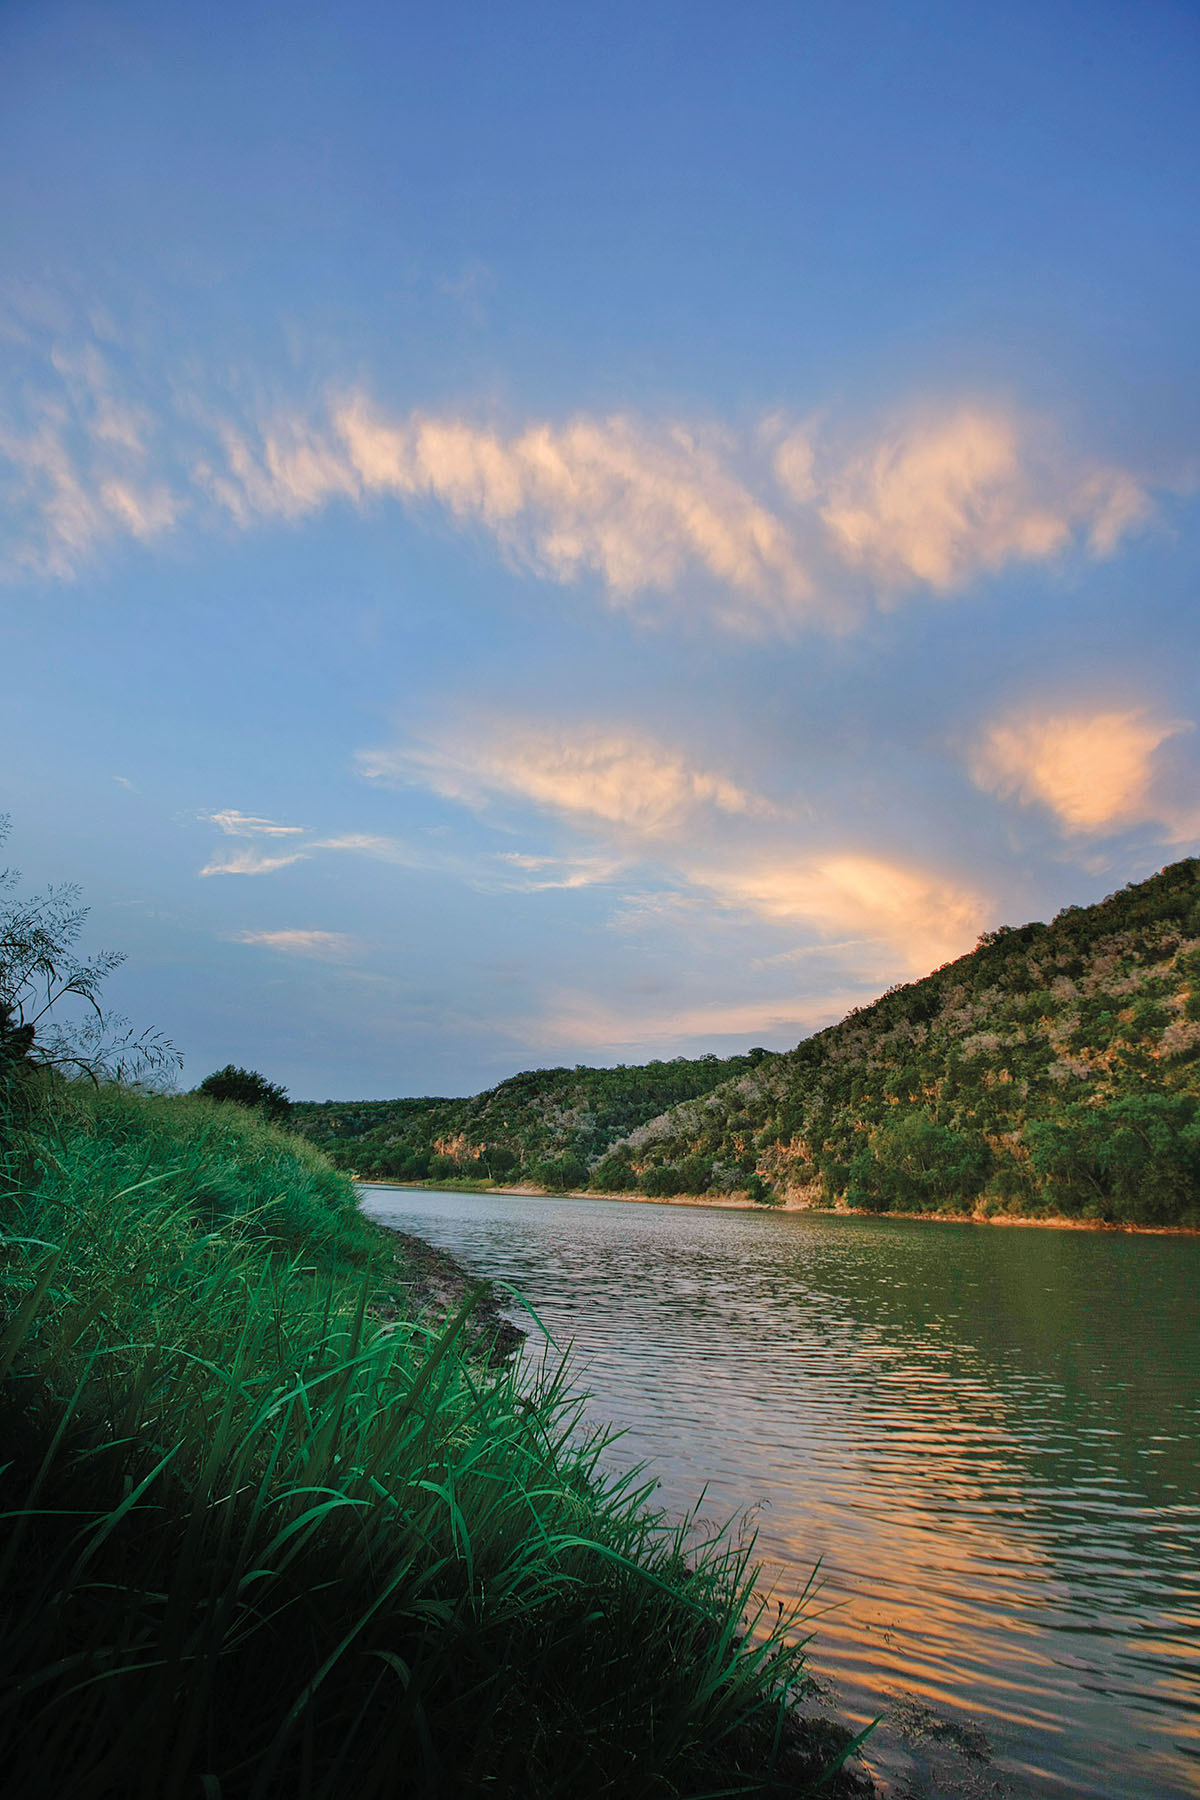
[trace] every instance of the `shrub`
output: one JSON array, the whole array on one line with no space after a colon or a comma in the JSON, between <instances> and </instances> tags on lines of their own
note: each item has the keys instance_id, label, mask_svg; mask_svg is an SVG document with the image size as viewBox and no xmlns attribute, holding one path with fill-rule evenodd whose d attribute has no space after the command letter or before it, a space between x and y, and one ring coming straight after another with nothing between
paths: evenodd
<instances>
[{"instance_id":1,"label":"shrub","mask_svg":"<svg viewBox=\"0 0 1200 1800\"><path fill-rule=\"evenodd\" d=\"M556 1159L545 1159L535 1163L530 1172L532 1180L538 1185L553 1191L563 1191L584 1188L588 1182L588 1172L586 1164L579 1158L571 1155L566 1155Z\"/></svg>"},{"instance_id":2,"label":"shrub","mask_svg":"<svg viewBox=\"0 0 1200 1800\"><path fill-rule=\"evenodd\" d=\"M617 1192L627 1191L636 1187L637 1179L632 1169L627 1150L612 1153L602 1159L591 1172L588 1184L590 1188L600 1191Z\"/></svg>"},{"instance_id":3,"label":"shrub","mask_svg":"<svg viewBox=\"0 0 1200 1800\"><path fill-rule=\"evenodd\" d=\"M273 1122L284 1123L292 1110L286 1089L270 1082L258 1072L229 1064L205 1078L195 1091L214 1101L231 1102L262 1113Z\"/></svg>"}]
</instances>

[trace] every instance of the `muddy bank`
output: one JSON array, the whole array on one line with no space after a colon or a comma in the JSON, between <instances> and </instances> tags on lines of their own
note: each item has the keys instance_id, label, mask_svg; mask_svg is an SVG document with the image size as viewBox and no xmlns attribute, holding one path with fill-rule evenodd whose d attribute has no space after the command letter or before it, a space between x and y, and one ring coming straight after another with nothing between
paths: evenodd
<instances>
[{"instance_id":1,"label":"muddy bank","mask_svg":"<svg viewBox=\"0 0 1200 1800\"><path fill-rule=\"evenodd\" d=\"M381 1299L371 1308L377 1318L390 1322L403 1316L414 1317L421 1324L440 1322L453 1315L470 1295L476 1302L465 1327L468 1345L495 1367L504 1362L522 1345L527 1334L502 1315L492 1282L472 1276L453 1256L404 1231L380 1224L378 1228L392 1244L396 1297Z\"/></svg>"}]
</instances>

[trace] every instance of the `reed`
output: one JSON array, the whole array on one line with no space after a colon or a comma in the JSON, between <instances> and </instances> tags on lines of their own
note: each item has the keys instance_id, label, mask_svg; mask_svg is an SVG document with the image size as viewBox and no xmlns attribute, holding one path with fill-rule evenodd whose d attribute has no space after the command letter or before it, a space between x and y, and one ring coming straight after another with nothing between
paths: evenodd
<instances>
[{"instance_id":1,"label":"reed","mask_svg":"<svg viewBox=\"0 0 1200 1800\"><path fill-rule=\"evenodd\" d=\"M381 1795L659 1796L796 1792L786 1707L805 1679L799 1620L766 1618L747 1544L722 1537L697 1545L655 1511L641 1477L608 1470L605 1436L585 1433L564 1362L549 1356L539 1373L488 1366L468 1350L470 1299L445 1323L379 1322L374 1307L396 1270L346 1181L304 1145L246 1115L192 1100L58 1090L11 1157L0 1268L3 1477L0 1528L0 1756L9 1796L160 1800L367 1800Z\"/></svg>"}]
</instances>

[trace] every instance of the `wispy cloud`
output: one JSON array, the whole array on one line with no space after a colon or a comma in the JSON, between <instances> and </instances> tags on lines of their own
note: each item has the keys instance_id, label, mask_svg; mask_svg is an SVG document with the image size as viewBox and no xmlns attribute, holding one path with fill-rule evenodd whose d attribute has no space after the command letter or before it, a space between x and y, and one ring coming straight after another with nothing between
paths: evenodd
<instances>
[{"instance_id":1,"label":"wispy cloud","mask_svg":"<svg viewBox=\"0 0 1200 1800\"><path fill-rule=\"evenodd\" d=\"M454 742L363 752L358 761L367 779L424 784L443 796L477 805L499 796L514 797L563 815L649 837L678 830L698 811L711 810L731 816L765 818L777 816L779 808L722 773L700 766L681 752L645 734L626 729L576 728L570 731L495 722L490 729L455 738Z\"/></svg>"},{"instance_id":2,"label":"wispy cloud","mask_svg":"<svg viewBox=\"0 0 1200 1800\"><path fill-rule=\"evenodd\" d=\"M244 814L234 808L199 814L201 821L215 825L224 836L247 840L266 839L269 847L261 850L252 846L217 854L199 871L201 878L224 875L253 876L268 874L303 860L307 856L309 847L299 844L286 848L270 848L272 840L302 838L307 828L283 824L260 816Z\"/></svg>"},{"instance_id":3,"label":"wispy cloud","mask_svg":"<svg viewBox=\"0 0 1200 1800\"><path fill-rule=\"evenodd\" d=\"M270 873L302 860L307 852L299 851L282 855L270 855L250 849L230 853L223 859L216 857L199 870L200 877L227 875L252 876Z\"/></svg>"},{"instance_id":4,"label":"wispy cloud","mask_svg":"<svg viewBox=\"0 0 1200 1800\"><path fill-rule=\"evenodd\" d=\"M1193 836L1200 814L1194 804L1182 810L1160 786L1156 753L1168 740L1193 729L1189 722L1156 717L1145 708L1047 711L1034 708L995 721L985 729L971 751L970 771L977 786L1000 797L1048 807L1067 834L1100 836L1135 824L1152 822L1167 826L1175 837Z\"/></svg>"},{"instance_id":5,"label":"wispy cloud","mask_svg":"<svg viewBox=\"0 0 1200 1800\"><path fill-rule=\"evenodd\" d=\"M428 845L416 845L392 835L349 831L320 835L312 828L292 825L231 809L201 813L200 820L214 824L225 836L251 840L246 847L217 853L198 873L203 877L222 875L264 875L317 856L329 854L356 855L402 867L443 871L459 875L471 872L462 860Z\"/></svg>"},{"instance_id":6,"label":"wispy cloud","mask_svg":"<svg viewBox=\"0 0 1200 1800\"><path fill-rule=\"evenodd\" d=\"M0 473L18 529L7 558L16 571L70 578L109 543L156 540L181 524L251 528L261 520L298 522L336 502L362 509L390 498L419 513L433 507L457 525L489 537L506 560L558 585L589 581L619 607L654 594L730 630L848 629L860 619L871 590L881 602L914 585L948 595L1011 563L1053 560L1076 548L1106 558L1151 516L1153 502L1145 479L1072 452L1050 426L1000 404L915 405L901 422L848 435L828 420L820 428L774 415L739 431L712 420L585 414L506 425L468 411L388 411L367 391L329 395L316 405L243 403L202 387L155 383L89 342L76 350L53 349L0 410Z\"/></svg>"},{"instance_id":7,"label":"wispy cloud","mask_svg":"<svg viewBox=\"0 0 1200 1800\"><path fill-rule=\"evenodd\" d=\"M919 974L969 948L986 920L986 902L970 884L914 861L899 861L849 847L805 812L786 811L730 777L646 736L592 726L550 728L493 720L488 728L450 746L367 753L361 765L368 778L420 782L438 793L481 810L498 801L517 800L592 840L578 876L544 885L585 885L598 869L609 880L623 864L629 875L650 864L674 892L624 899L616 922L664 916L690 905L696 921L721 913L738 914L774 927L807 927L820 941L853 939L859 961L873 972ZM537 878L548 857L517 852L506 859Z\"/></svg>"},{"instance_id":8,"label":"wispy cloud","mask_svg":"<svg viewBox=\"0 0 1200 1800\"><path fill-rule=\"evenodd\" d=\"M864 572L886 593L919 583L948 594L1013 561L1049 560L1080 544L1096 557L1109 556L1153 511L1149 490L1133 473L1072 456L1049 426L995 405L918 409L907 420L840 453L810 427L790 428L776 416L742 438L722 427L618 417L535 423L508 435L464 417L416 415L390 419L362 395L333 405L325 425L285 414L263 428L254 447L242 436L227 440L229 467L212 489L240 522L257 511L295 518L336 497L390 496L438 503L459 522L489 530L509 557L560 583L595 574L618 602L645 591L672 592L692 569L709 576L719 591L706 602L720 623L739 629L802 623L844 629L859 607L838 576L839 568ZM770 477L760 459L770 449Z\"/></svg>"},{"instance_id":9,"label":"wispy cloud","mask_svg":"<svg viewBox=\"0 0 1200 1800\"><path fill-rule=\"evenodd\" d=\"M247 930L234 934L233 941L247 945L266 948L287 954L312 958L318 960L339 960L353 952L358 947L355 938L336 932L313 929L284 928L272 930Z\"/></svg>"},{"instance_id":10,"label":"wispy cloud","mask_svg":"<svg viewBox=\"0 0 1200 1800\"><path fill-rule=\"evenodd\" d=\"M310 850L348 853L367 856L378 860L408 866L425 866L429 853L391 835L350 832L321 838L314 838L309 846Z\"/></svg>"},{"instance_id":11,"label":"wispy cloud","mask_svg":"<svg viewBox=\"0 0 1200 1800\"><path fill-rule=\"evenodd\" d=\"M1110 556L1126 534L1144 523L1152 508L1145 486L1121 469L1078 466L1044 430L1001 410L965 407L939 417L911 420L853 455L833 477L820 513L842 555L892 587L921 582L942 593L963 588L979 575L1013 562L1054 558L1080 536L1093 556Z\"/></svg>"},{"instance_id":12,"label":"wispy cloud","mask_svg":"<svg viewBox=\"0 0 1200 1800\"><path fill-rule=\"evenodd\" d=\"M729 438L717 428L651 423L626 416L576 418L561 425L541 421L508 436L463 419L418 416L390 422L360 396L335 411L333 425L364 492L436 500L459 520L487 527L510 555L559 583L594 573L619 600L644 590L669 591L694 567L708 574L732 594L781 613L811 610L816 595L798 543L788 524L752 494L735 469Z\"/></svg>"},{"instance_id":13,"label":"wispy cloud","mask_svg":"<svg viewBox=\"0 0 1200 1800\"><path fill-rule=\"evenodd\" d=\"M216 825L226 835L241 837L251 837L262 836L273 837L303 835L306 827L284 824L257 816L243 814L233 809L200 814L203 819Z\"/></svg>"},{"instance_id":14,"label":"wispy cloud","mask_svg":"<svg viewBox=\"0 0 1200 1800\"><path fill-rule=\"evenodd\" d=\"M52 348L40 384L23 381L0 411L0 491L14 525L5 552L13 573L70 579L106 545L129 537L144 543L163 535L177 524L185 503L158 468L150 413L121 395L116 377L97 345L84 343L79 349Z\"/></svg>"},{"instance_id":15,"label":"wispy cloud","mask_svg":"<svg viewBox=\"0 0 1200 1800\"><path fill-rule=\"evenodd\" d=\"M500 852L495 854L495 861L505 866L506 880L504 885L528 892L577 889L611 882L619 875L624 865L619 857L599 855L553 856L512 852Z\"/></svg>"}]
</instances>

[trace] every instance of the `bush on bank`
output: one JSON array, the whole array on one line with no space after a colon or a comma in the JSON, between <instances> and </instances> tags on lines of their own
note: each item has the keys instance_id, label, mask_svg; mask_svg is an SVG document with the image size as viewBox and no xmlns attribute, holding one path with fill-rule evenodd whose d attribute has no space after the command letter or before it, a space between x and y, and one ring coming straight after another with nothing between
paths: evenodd
<instances>
[{"instance_id":1,"label":"bush on bank","mask_svg":"<svg viewBox=\"0 0 1200 1800\"><path fill-rule=\"evenodd\" d=\"M260 1118L227 1106L55 1083L8 1143L0 1250L0 1439L3 1443L0 1578L7 1613L0 1649L0 1759L12 1800L56 1794L210 1800L367 1800L381 1795L660 1796L808 1791L786 1707L804 1674L794 1619L761 1622L746 1551L722 1539L696 1550L649 1508L635 1480L606 1473L559 1371L490 1370L465 1350L466 1307L439 1329L379 1320L373 1308L395 1273L350 1184L316 1152Z\"/></svg>"}]
</instances>

